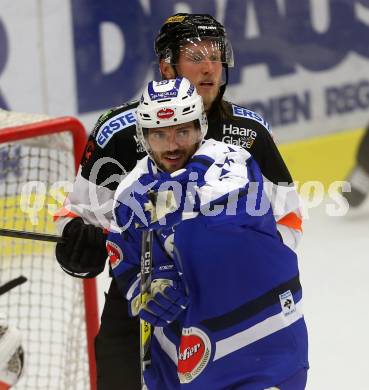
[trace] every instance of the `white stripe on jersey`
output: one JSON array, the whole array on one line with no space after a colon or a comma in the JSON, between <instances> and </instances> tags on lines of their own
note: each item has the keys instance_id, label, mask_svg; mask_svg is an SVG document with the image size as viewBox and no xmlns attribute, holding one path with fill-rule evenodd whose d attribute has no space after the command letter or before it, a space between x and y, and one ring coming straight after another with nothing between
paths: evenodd
<instances>
[{"instance_id":1,"label":"white stripe on jersey","mask_svg":"<svg viewBox=\"0 0 369 390\"><path fill-rule=\"evenodd\" d=\"M261 322L251 327L231 336L217 342L216 343L216 352L213 360L215 361L225 356L249 345L276 332L289 326L303 317L302 310L302 302L301 300L295 305L296 311L287 316L282 311L275 315L267 318Z\"/></svg>"},{"instance_id":2,"label":"white stripe on jersey","mask_svg":"<svg viewBox=\"0 0 369 390\"><path fill-rule=\"evenodd\" d=\"M286 316L282 311L275 315L267 318L261 322L251 327L231 336L216 342L216 351L213 361L215 361L268 336L291 325L303 317L302 310L302 300L301 300L295 304L296 311ZM178 364L177 350L175 344L169 340L167 336L164 333L162 327L156 327L154 331L154 335L158 341L163 350L176 365Z\"/></svg>"},{"instance_id":3,"label":"white stripe on jersey","mask_svg":"<svg viewBox=\"0 0 369 390\"><path fill-rule=\"evenodd\" d=\"M163 329L162 327L155 327L154 331L154 335L159 343L159 344L163 350L169 357L174 363L177 367L178 363L178 360L177 349L174 343L169 340L168 337L164 334Z\"/></svg>"}]
</instances>

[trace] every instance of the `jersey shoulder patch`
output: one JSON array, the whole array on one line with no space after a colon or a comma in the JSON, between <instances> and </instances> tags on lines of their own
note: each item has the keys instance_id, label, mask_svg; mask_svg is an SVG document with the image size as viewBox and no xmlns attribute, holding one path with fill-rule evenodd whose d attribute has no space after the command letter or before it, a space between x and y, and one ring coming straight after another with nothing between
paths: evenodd
<instances>
[{"instance_id":1,"label":"jersey shoulder patch","mask_svg":"<svg viewBox=\"0 0 369 390\"><path fill-rule=\"evenodd\" d=\"M114 108L109 110L100 116L93 130L92 135L95 139L96 143L99 147L103 149L114 135L129 127L136 126L136 113L138 101L134 101Z\"/></svg>"},{"instance_id":2,"label":"jersey shoulder patch","mask_svg":"<svg viewBox=\"0 0 369 390\"><path fill-rule=\"evenodd\" d=\"M242 106L236 105L232 103L231 105L232 109L232 114L237 117L243 117L249 119L254 120L264 126L268 131L268 132L272 134L272 129L268 122L259 114Z\"/></svg>"}]
</instances>

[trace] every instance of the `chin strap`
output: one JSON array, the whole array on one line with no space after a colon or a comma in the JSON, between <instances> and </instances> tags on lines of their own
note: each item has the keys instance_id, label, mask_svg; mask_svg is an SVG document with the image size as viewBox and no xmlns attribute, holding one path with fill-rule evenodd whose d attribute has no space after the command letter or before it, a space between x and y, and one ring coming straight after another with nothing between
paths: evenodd
<instances>
[{"instance_id":1,"label":"chin strap","mask_svg":"<svg viewBox=\"0 0 369 390\"><path fill-rule=\"evenodd\" d=\"M224 65L225 73L225 83L220 87L218 97L217 95L216 101L218 101L222 100L224 94L227 86L228 84L229 73L228 70L228 65Z\"/></svg>"},{"instance_id":2,"label":"chin strap","mask_svg":"<svg viewBox=\"0 0 369 390\"><path fill-rule=\"evenodd\" d=\"M225 73L225 83L220 86L218 95L217 96L213 103L212 103L210 108L207 112L207 114L214 109L214 107L218 106L221 101L222 101L226 88L228 84L228 66L226 65L224 65Z\"/></svg>"}]
</instances>

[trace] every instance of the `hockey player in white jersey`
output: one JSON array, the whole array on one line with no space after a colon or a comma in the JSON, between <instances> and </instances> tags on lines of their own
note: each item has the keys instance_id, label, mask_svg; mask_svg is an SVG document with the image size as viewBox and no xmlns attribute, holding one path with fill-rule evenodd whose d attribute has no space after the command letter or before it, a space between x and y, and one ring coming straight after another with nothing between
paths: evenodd
<instances>
[{"instance_id":1,"label":"hockey player in white jersey","mask_svg":"<svg viewBox=\"0 0 369 390\"><path fill-rule=\"evenodd\" d=\"M107 245L111 266L121 292L129 302L130 316L138 315L155 327L151 345L151 366L144 371L145 383L150 390L201 389L213 389L262 390L275 387L281 390L301 390L305 388L308 364L307 353L307 332L301 308L302 295L296 254L281 241L259 167L248 152L240 147L212 140L203 140L207 130L207 122L201 98L187 79L178 78L174 80L149 83L142 96L137 112L137 134L148 153L121 183L115 193L114 230L109 234ZM141 303L139 285L141 238L143 230L153 230L153 265L151 289L148 301Z\"/></svg>"}]
</instances>

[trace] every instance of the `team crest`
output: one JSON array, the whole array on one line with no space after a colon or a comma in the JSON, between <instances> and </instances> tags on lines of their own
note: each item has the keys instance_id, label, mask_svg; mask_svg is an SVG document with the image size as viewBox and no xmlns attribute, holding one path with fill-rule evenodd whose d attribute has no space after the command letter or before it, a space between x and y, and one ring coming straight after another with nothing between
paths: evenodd
<instances>
[{"instance_id":1,"label":"team crest","mask_svg":"<svg viewBox=\"0 0 369 390\"><path fill-rule=\"evenodd\" d=\"M189 328L184 328L182 331L181 341L178 353L178 366L177 370L180 382L181 383L188 383L195 379L205 368L210 359L211 353L211 344L209 338L200 328L191 327Z\"/></svg>"},{"instance_id":2,"label":"team crest","mask_svg":"<svg viewBox=\"0 0 369 390\"><path fill-rule=\"evenodd\" d=\"M296 312L296 307L295 305L293 296L290 290L289 290L279 295L279 297L283 313L286 317L290 315L291 314Z\"/></svg>"},{"instance_id":3,"label":"team crest","mask_svg":"<svg viewBox=\"0 0 369 390\"><path fill-rule=\"evenodd\" d=\"M107 241L106 246L109 258L109 261L112 269L116 268L121 262L123 259L123 254L121 249L118 245L111 241Z\"/></svg>"},{"instance_id":4,"label":"team crest","mask_svg":"<svg viewBox=\"0 0 369 390\"><path fill-rule=\"evenodd\" d=\"M81 165L84 166L86 165L92 156L95 150L95 142L92 140L90 140L87 144L85 149L84 156L83 154Z\"/></svg>"}]
</instances>

